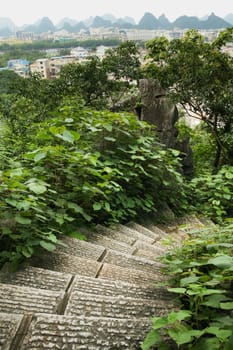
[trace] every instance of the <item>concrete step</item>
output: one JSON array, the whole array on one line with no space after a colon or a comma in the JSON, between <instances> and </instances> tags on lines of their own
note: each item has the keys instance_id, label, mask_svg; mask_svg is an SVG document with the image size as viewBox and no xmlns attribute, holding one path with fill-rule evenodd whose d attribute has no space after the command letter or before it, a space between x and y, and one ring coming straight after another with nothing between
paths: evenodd
<instances>
[{"instance_id":1,"label":"concrete step","mask_svg":"<svg viewBox=\"0 0 233 350\"><path fill-rule=\"evenodd\" d=\"M154 232L148 228L139 224L132 222L126 225L128 226L128 227L139 232L140 233L146 236L151 238L156 241L160 239L161 235L155 232Z\"/></svg>"},{"instance_id":2,"label":"concrete step","mask_svg":"<svg viewBox=\"0 0 233 350\"><path fill-rule=\"evenodd\" d=\"M88 241L94 243L94 244L103 246L107 249L112 249L121 252L131 254L134 250L131 245L128 244L105 236L100 234L92 234L88 239Z\"/></svg>"},{"instance_id":3,"label":"concrete step","mask_svg":"<svg viewBox=\"0 0 233 350\"><path fill-rule=\"evenodd\" d=\"M119 232L119 230L109 228L101 225L97 225L96 228L95 227L97 233L108 238L110 238L122 243L129 244L127 245L132 245L136 240L135 236L131 234L127 235L124 233Z\"/></svg>"},{"instance_id":4,"label":"concrete step","mask_svg":"<svg viewBox=\"0 0 233 350\"><path fill-rule=\"evenodd\" d=\"M153 236L153 238L140 232L125 225L118 224L115 228L115 230L125 234L131 237L135 238L135 240L141 240L150 244L154 243L156 240Z\"/></svg>"},{"instance_id":5,"label":"concrete step","mask_svg":"<svg viewBox=\"0 0 233 350\"><path fill-rule=\"evenodd\" d=\"M60 246L57 250L68 254L71 255L80 257L94 260L98 261L103 254L105 250L105 247L98 245L82 240L65 236L61 236L63 237L60 237L61 241L65 244L65 248L64 246Z\"/></svg>"},{"instance_id":6,"label":"concrete step","mask_svg":"<svg viewBox=\"0 0 233 350\"><path fill-rule=\"evenodd\" d=\"M74 279L73 283L71 287L71 291L87 293L92 293L93 295L104 296L112 296L110 297L122 296L134 298L147 299L153 300L156 299L168 300L171 299L171 294L167 292L165 288L144 284L140 286L139 285L121 281L117 280L116 281L99 278L95 278L78 275L76 275Z\"/></svg>"},{"instance_id":7,"label":"concrete step","mask_svg":"<svg viewBox=\"0 0 233 350\"><path fill-rule=\"evenodd\" d=\"M85 317L97 317L120 318L140 318L156 316L160 316L164 315L173 309L175 305L167 300L152 300L127 297L121 295L113 297L111 296L96 295L74 291L71 294L65 311L65 315Z\"/></svg>"},{"instance_id":8,"label":"concrete step","mask_svg":"<svg viewBox=\"0 0 233 350\"><path fill-rule=\"evenodd\" d=\"M30 265L37 267L60 272L74 274L82 274L80 275L95 277L103 264L94 260L75 256L65 253L60 252L44 253L39 256L33 257L30 262Z\"/></svg>"},{"instance_id":9,"label":"concrete step","mask_svg":"<svg viewBox=\"0 0 233 350\"><path fill-rule=\"evenodd\" d=\"M59 291L51 291L27 287L18 286L14 285L0 284L0 313L13 313L17 314L28 313L36 313L40 312L50 314L55 314L59 312L60 307L66 293Z\"/></svg>"},{"instance_id":10,"label":"concrete step","mask_svg":"<svg viewBox=\"0 0 233 350\"><path fill-rule=\"evenodd\" d=\"M16 337L17 332L18 332L23 319L23 315L18 314L0 313L0 349L3 350L10 350L13 341Z\"/></svg>"},{"instance_id":11,"label":"concrete step","mask_svg":"<svg viewBox=\"0 0 233 350\"><path fill-rule=\"evenodd\" d=\"M103 259L103 262L118 266L120 266L124 268L128 268L142 271L146 273L155 273L161 269L163 265L159 262L152 261L148 259L143 258L134 256L111 250L108 250L107 253Z\"/></svg>"},{"instance_id":12,"label":"concrete step","mask_svg":"<svg viewBox=\"0 0 233 350\"><path fill-rule=\"evenodd\" d=\"M3 283L11 285L15 285L27 287L50 290L59 291L66 291L72 279L72 275L48 270L34 267L30 266L25 267L21 267L18 271L14 272L10 272L10 268L6 265L0 272L0 283Z\"/></svg>"},{"instance_id":13,"label":"concrete step","mask_svg":"<svg viewBox=\"0 0 233 350\"><path fill-rule=\"evenodd\" d=\"M165 280L165 276L158 270L154 272L156 273L151 273L133 269L127 268L105 263L102 267L98 275L100 278L113 280L116 281L123 281L134 284L137 284L141 286L145 284L155 285L157 283Z\"/></svg>"},{"instance_id":14,"label":"concrete step","mask_svg":"<svg viewBox=\"0 0 233 350\"><path fill-rule=\"evenodd\" d=\"M166 253L167 249L167 248L162 245L161 240L159 241L157 241L153 244L149 244L141 240L137 240L134 244L133 247L136 249L141 249L149 251L147 252L151 252L157 257L162 255Z\"/></svg>"},{"instance_id":15,"label":"concrete step","mask_svg":"<svg viewBox=\"0 0 233 350\"><path fill-rule=\"evenodd\" d=\"M151 327L151 322L147 319L120 319L106 318L84 317L79 318L75 316L54 316L40 314L34 316L20 350L46 350L51 349L74 350L136 350L140 348L140 344Z\"/></svg>"}]
</instances>

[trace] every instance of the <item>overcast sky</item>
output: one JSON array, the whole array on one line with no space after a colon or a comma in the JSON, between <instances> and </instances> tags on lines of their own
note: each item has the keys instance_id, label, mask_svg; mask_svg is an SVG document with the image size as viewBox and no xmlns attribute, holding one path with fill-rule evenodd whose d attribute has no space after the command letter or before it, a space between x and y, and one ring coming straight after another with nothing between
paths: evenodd
<instances>
[{"instance_id":1,"label":"overcast sky","mask_svg":"<svg viewBox=\"0 0 233 350\"><path fill-rule=\"evenodd\" d=\"M217 15L223 17L229 13L233 13L233 0L146 0L38 0L13 0L13 2L8 0L1 0L0 17L9 17L18 25L32 23L45 16L49 17L55 24L61 19L67 17L78 20L82 20L92 16L99 16L110 13L118 17L131 16L138 22L145 12L151 12L157 17L164 13L172 21L183 14L201 17L213 12Z\"/></svg>"}]
</instances>

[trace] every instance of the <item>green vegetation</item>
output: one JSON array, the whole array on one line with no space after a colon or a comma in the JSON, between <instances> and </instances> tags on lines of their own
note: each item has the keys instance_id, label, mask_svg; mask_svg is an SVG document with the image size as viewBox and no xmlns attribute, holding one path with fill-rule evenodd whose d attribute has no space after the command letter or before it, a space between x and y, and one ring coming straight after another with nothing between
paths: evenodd
<instances>
[{"instance_id":1,"label":"green vegetation","mask_svg":"<svg viewBox=\"0 0 233 350\"><path fill-rule=\"evenodd\" d=\"M168 291L175 294L179 302L178 306L180 310L172 312L166 316L153 318L153 324L152 329L148 334L142 346L142 350L149 350L156 344L156 349L163 350L167 349L194 350L231 350L233 342L232 316L233 304L232 282L233 280L233 241L232 237L233 225L230 224L221 228L217 227L194 231L189 236L183 244L182 248L171 254L169 254L162 259L166 266L165 271L170 277L167 286ZM166 345L169 337L174 345ZM166 336L166 342L163 340Z\"/></svg>"},{"instance_id":2,"label":"green vegetation","mask_svg":"<svg viewBox=\"0 0 233 350\"><path fill-rule=\"evenodd\" d=\"M233 27L219 34L217 39L210 43L206 42L203 36L196 31L192 30L185 33L184 39L174 39L169 41L165 38L157 38L147 43L147 47L149 51L148 57L152 60L144 69L145 75L158 79L163 87L168 89L175 102L180 103L189 115L194 115L206 124L208 131L214 139L216 148L215 153L214 167L217 169L223 164L233 164L233 158L232 138L233 118L233 58L222 51L222 47L233 40Z\"/></svg>"},{"instance_id":3,"label":"green vegetation","mask_svg":"<svg viewBox=\"0 0 233 350\"><path fill-rule=\"evenodd\" d=\"M102 223L107 225L141 219L152 215L162 208L169 206L177 216L190 212L205 215L222 224L233 215L232 118L233 59L221 50L223 44L232 40L232 30L226 30L212 43L208 43L195 31L188 32L183 39L169 42L163 38L156 39L148 43L150 62L141 70L137 45L127 42L109 51L103 61L94 58L83 64L69 65L63 68L58 79L50 81L44 80L35 75L25 79L6 71L0 73L0 239L1 246L0 264L9 261L15 269L18 264L43 250L54 251L61 235L69 235L82 239L76 227ZM181 310L160 318L155 318L153 328L144 342L143 349L148 349L155 344L159 344L159 349L166 349L159 336L165 333L172 339L175 349L230 349L232 341L232 267L232 225L192 233L182 249L166 257L167 273L172 275L169 289L179 295ZM202 123L194 130L181 123L178 130L180 139L189 137L194 153L194 179L185 179L181 174L180 153L176 150L168 149L158 142L155 128L137 119L135 115L120 109L122 101L129 96L133 97L127 107L132 112L137 102L137 82L140 77L153 77L159 79L162 87L167 89L175 101L200 118ZM119 113L110 112L118 106Z\"/></svg>"}]
</instances>

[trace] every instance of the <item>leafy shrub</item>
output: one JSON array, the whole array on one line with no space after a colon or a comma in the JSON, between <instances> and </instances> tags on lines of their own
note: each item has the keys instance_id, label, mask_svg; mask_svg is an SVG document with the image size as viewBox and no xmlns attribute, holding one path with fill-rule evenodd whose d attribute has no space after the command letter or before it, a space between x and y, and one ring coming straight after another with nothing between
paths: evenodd
<instances>
[{"instance_id":1,"label":"leafy shrub","mask_svg":"<svg viewBox=\"0 0 233 350\"><path fill-rule=\"evenodd\" d=\"M165 257L163 261L166 265L166 272L171 279L168 282L168 291L175 293L178 297L180 304L180 311L176 312L172 312L166 316L153 318L153 324L152 329L148 334L142 346L142 350L149 350L153 345L157 345L156 349L171 349L170 345L164 342L164 334L174 342L173 349L212 350L231 350L233 342L233 332L232 323L233 301L232 285L233 277L233 242L232 238L233 224L222 228L214 228L193 232L190 236L184 243L183 247L178 251Z\"/></svg>"},{"instance_id":2,"label":"leafy shrub","mask_svg":"<svg viewBox=\"0 0 233 350\"><path fill-rule=\"evenodd\" d=\"M223 166L217 174L211 175L204 175L193 179L190 184L190 201L195 207L198 212L210 217L215 221L221 221L225 217L231 217L233 214L233 172L233 166Z\"/></svg>"},{"instance_id":3,"label":"leafy shrub","mask_svg":"<svg viewBox=\"0 0 233 350\"><path fill-rule=\"evenodd\" d=\"M152 127L140 121L133 115L105 111L101 112L84 107L80 101L68 100L51 114L52 118L44 122L34 124L30 128L30 142L25 143L23 149L25 153L19 153L15 162L2 162L2 172L0 176L2 194L1 199L1 217L0 226L2 233L1 239L4 243L1 255L3 260L9 260L19 261L25 257L29 257L40 247L50 250L54 250L57 239L56 233L77 234L77 227L98 222L107 224L127 221L153 212L167 204L178 213L186 205L181 175L178 173L179 167L178 152L173 150L165 150L157 141L155 131ZM9 227L8 222L13 222Z\"/></svg>"}]
</instances>

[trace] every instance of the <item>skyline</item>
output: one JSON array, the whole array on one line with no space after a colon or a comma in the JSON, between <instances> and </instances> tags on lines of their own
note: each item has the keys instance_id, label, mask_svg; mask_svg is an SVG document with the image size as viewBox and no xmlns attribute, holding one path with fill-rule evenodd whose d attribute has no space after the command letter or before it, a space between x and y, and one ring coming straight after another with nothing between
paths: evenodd
<instances>
[{"instance_id":1,"label":"skyline","mask_svg":"<svg viewBox=\"0 0 233 350\"><path fill-rule=\"evenodd\" d=\"M102 16L106 14L112 14L118 18L122 17L129 16L135 19L137 24L145 12L150 12L157 17L163 14L165 14L171 22L182 15L192 16L196 16L200 18L213 12L218 16L223 17L230 13L233 13L233 7L232 0L204 0L197 0L191 3L187 0L177 0L171 3L171 0L143 0L140 4L133 1L117 0L96 0L98 1L88 0L83 1L77 0L66 0L65 3L52 0L48 1L42 0L38 1L32 0L21 0L12 6L12 2L5 2L1 7L1 13L0 17L6 17L11 18L14 23L18 26L26 24L31 24L43 17L49 17L55 25L62 19L66 17L80 21L84 20L92 16Z\"/></svg>"}]
</instances>

